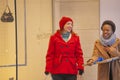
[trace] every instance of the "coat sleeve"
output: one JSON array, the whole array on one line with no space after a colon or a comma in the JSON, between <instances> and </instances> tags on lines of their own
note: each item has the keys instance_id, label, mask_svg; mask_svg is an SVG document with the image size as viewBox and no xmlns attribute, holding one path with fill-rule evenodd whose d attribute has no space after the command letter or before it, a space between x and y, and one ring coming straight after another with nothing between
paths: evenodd
<instances>
[{"instance_id":1,"label":"coat sleeve","mask_svg":"<svg viewBox=\"0 0 120 80\"><path fill-rule=\"evenodd\" d=\"M92 57L91 59L95 62L98 58L100 53L96 46L97 41L95 41L93 50Z\"/></svg>"},{"instance_id":2,"label":"coat sleeve","mask_svg":"<svg viewBox=\"0 0 120 80\"><path fill-rule=\"evenodd\" d=\"M51 36L49 42L48 48L46 56L46 66L45 71L50 72L51 72L53 63L54 51L55 47L54 46L54 40L53 36Z\"/></svg>"},{"instance_id":3,"label":"coat sleeve","mask_svg":"<svg viewBox=\"0 0 120 80\"><path fill-rule=\"evenodd\" d=\"M78 36L77 40L76 51L76 56L78 67L78 69L84 70L83 63L84 65L83 52L81 48L80 40Z\"/></svg>"}]
</instances>

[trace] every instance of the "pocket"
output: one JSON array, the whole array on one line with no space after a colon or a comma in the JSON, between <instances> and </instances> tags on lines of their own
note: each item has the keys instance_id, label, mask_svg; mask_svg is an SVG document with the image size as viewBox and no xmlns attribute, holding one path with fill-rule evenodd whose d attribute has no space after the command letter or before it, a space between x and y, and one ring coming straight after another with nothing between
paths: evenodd
<instances>
[{"instance_id":1,"label":"pocket","mask_svg":"<svg viewBox=\"0 0 120 80\"><path fill-rule=\"evenodd\" d=\"M56 57L53 62L53 66L54 68L59 66L60 65L60 61L59 58Z\"/></svg>"},{"instance_id":2,"label":"pocket","mask_svg":"<svg viewBox=\"0 0 120 80\"><path fill-rule=\"evenodd\" d=\"M77 69L77 65L76 60L75 58L69 58L69 60L71 64L74 69Z\"/></svg>"}]
</instances>

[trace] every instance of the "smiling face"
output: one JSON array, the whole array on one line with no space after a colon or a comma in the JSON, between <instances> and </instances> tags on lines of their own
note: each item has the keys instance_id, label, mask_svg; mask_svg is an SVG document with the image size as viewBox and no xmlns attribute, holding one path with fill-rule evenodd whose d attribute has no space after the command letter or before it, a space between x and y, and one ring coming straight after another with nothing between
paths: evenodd
<instances>
[{"instance_id":1,"label":"smiling face","mask_svg":"<svg viewBox=\"0 0 120 80\"><path fill-rule=\"evenodd\" d=\"M105 39L109 39L113 33L111 26L112 25L104 24L106 25L103 25L102 30L102 34L104 38Z\"/></svg>"},{"instance_id":2,"label":"smiling face","mask_svg":"<svg viewBox=\"0 0 120 80\"><path fill-rule=\"evenodd\" d=\"M73 25L72 21L69 21L65 23L63 31L66 32L71 32L73 27Z\"/></svg>"}]
</instances>

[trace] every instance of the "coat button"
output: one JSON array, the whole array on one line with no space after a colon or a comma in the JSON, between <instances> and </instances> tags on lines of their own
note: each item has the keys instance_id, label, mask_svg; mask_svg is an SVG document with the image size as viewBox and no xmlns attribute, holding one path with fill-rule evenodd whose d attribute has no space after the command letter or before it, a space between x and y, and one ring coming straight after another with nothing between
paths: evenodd
<instances>
[{"instance_id":1,"label":"coat button","mask_svg":"<svg viewBox=\"0 0 120 80\"><path fill-rule=\"evenodd\" d=\"M70 53L66 52L67 55Z\"/></svg>"},{"instance_id":2,"label":"coat button","mask_svg":"<svg viewBox=\"0 0 120 80\"><path fill-rule=\"evenodd\" d=\"M70 46L66 45L66 49L67 48Z\"/></svg>"},{"instance_id":3,"label":"coat button","mask_svg":"<svg viewBox=\"0 0 120 80\"><path fill-rule=\"evenodd\" d=\"M63 46L60 46L60 48L63 48Z\"/></svg>"},{"instance_id":4,"label":"coat button","mask_svg":"<svg viewBox=\"0 0 120 80\"><path fill-rule=\"evenodd\" d=\"M66 59L66 62L68 62L68 59Z\"/></svg>"}]
</instances>

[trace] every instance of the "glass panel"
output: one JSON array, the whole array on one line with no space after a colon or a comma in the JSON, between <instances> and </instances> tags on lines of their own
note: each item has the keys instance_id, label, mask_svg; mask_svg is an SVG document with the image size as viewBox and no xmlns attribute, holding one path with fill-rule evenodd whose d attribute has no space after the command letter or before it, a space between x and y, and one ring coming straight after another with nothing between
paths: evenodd
<instances>
[{"instance_id":1,"label":"glass panel","mask_svg":"<svg viewBox=\"0 0 120 80\"><path fill-rule=\"evenodd\" d=\"M16 39L15 24L15 20L13 22L4 22L0 21L0 80L15 80L16 78L16 66L13 67L14 64L15 66L16 62ZM7 0L0 0L0 6L1 4L0 8L0 12L2 13L0 16L1 19L2 17L2 16L5 10L6 10L7 14L9 11L9 10L6 6L8 5L10 9L10 11L11 11L14 18L15 19L14 12L14 0L9 1Z\"/></svg>"},{"instance_id":2,"label":"glass panel","mask_svg":"<svg viewBox=\"0 0 120 80\"><path fill-rule=\"evenodd\" d=\"M25 0L0 0L0 12L2 12L1 16L0 14L0 19L2 18L2 14L3 14L5 10L6 10L8 14L9 10L8 12L9 9L8 8L6 9L6 5L8 5L11 11L14 18L14 21L12 22L3 22L0 20L0 80L17 80L18 74L18 67L20 66L25 66L27 65L26 50L26 14L25 10L26 12L25 5ZM16 61L18 65L18 66L17 68L16 65Z\"/></svg>"}]
</instances>

